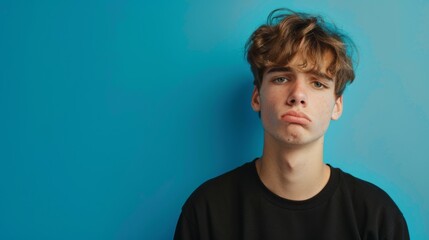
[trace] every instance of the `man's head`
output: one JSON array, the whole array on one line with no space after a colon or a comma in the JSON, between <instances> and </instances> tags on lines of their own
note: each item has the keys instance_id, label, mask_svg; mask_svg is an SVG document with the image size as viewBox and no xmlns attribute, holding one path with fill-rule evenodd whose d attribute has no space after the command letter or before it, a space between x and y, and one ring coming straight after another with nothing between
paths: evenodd
<instances>
[{"instance_id":1,"label":"man's head","mask_svg":"<svg viewBox=\"0 0 429 240\"><path fill-rule=\"evenodd\" d=\"M320 71L321 67L327 64L327 73L335 82L335 93L337 97L341 97L345 89L346 85L354 80L354 73L352 59L350 54L353 43L344 35L340 33L333 27L327 26L321 17L298 13L285 9L277 9L270 14L266 25L260 26L251 36L246 44L247 52L247 59L250 64L254 77L254 85L259 90L261 86L263 77L267 69L280 66L287 66L295 56L300 55L304 61L301 67L307 71ZM327 54L331 55L329 64L325 62Z\"/></svg>"},{"instance_id":2,"label":"man's head","mask_svg":"<svg viewBox=\"0 0 429 240\"><path fill-rule=\"evenodd\" d=\"M247 44L247 57L254 75L254 82L255 86L252 96L251 105L254 111L259 112L265 132L264 139L267 143L277 143L304 145L315 142L323 143L324 135L331 121L339 119L342 113L343 105L343 94L346 84L354 80L354 74L351 57L348 52L347 38L328 27L321 18L299 13L295 13L288 10L287 14L281 14L283 10L275 10L270 14L267 24L260 27L253 33Z\"/></svg>"}]
</instances>

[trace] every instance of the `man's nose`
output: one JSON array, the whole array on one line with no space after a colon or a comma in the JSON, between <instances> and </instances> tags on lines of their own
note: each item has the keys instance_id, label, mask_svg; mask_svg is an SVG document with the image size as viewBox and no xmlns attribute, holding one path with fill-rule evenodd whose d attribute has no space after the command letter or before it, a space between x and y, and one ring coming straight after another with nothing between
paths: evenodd
<instances>
[{"instance_id":1,"label":"man's nose","mask_svg":"<svg viewBox=\"0 0 429 240\"><path fill-rule=\"evenodd\" d=\"M289 93L289 95L287 99L287 104L292 106L299 105L306 106L307 102L307 95L305 91L305 89L302 82L298 81L295 81L293 85L292 84Z\"/></svg>"}]
</instances>

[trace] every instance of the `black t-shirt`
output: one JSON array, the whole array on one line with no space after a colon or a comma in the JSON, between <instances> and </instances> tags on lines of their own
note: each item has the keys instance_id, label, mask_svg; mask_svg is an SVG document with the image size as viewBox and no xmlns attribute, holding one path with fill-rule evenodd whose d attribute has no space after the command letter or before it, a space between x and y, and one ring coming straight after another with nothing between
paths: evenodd
<instances>
[{"instance_id":1,"label":"black t-shirt","mask_svg":"<svg viewBox=\"0 0 429 240\"><path fill-rule=\"evenodd\" d=\"M184 205L176 229L174 240L189 240L193 239L204 240L261 240L330 239L352 240L357 239L384 239L388 240L399 239L409 239L409 234L404 217L394 202L383 190L372 184L354 177L336 168L331 167L331 174L328 183L316 196L304 201L293 201L282 198L268 190L260 179L256 171L255 160L234 170L206 182L193 192Z\"/></svg>"}]
</instances>

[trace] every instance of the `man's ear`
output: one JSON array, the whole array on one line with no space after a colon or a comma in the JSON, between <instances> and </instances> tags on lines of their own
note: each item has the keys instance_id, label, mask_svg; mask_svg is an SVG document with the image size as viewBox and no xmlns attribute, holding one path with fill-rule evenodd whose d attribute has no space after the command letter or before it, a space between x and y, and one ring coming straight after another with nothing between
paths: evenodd
<instances>
[{"instance_id":1,"label":"man's ear","mask_svg":"<svg viewBox=\"0 0 429 240\"><path fill-rule=\"evenodd\" d=\"M256 112L260 112L261 109L260 104L260 97L258 88L255 86L252 94L251 103L252 109Z\"/></svg>"},{"instance_id":2,"label":"man's ear","mask_svg":"<svg viewBox=\"0 0 429 240\"><path fill-rule=\"evenodd\" d=\"M335 103L331 118L333 120L337 120L341 117L343 109L343 96L341 96L337 98Z\"/></svg>"}]
</instances>

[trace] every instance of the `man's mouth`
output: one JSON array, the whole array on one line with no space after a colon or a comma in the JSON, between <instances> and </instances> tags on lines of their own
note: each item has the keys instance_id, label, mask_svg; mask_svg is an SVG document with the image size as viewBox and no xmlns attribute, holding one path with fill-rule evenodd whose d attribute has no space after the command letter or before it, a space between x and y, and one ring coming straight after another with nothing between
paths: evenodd
<instances>
[{"instance_id":1,"label":"man's mouth","mask_svg":"<svg viewBox=\"0 0 429 240\"><path fill-rule=\"evenodd\" d=\"M309 117L305 114L304 113L292 110L290 110L281 116L281 119L289 123L291 123L305 125L309 124L311 121Z\"/></svg>"}]
</instances>

